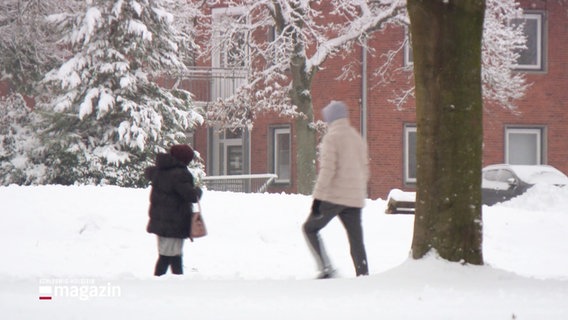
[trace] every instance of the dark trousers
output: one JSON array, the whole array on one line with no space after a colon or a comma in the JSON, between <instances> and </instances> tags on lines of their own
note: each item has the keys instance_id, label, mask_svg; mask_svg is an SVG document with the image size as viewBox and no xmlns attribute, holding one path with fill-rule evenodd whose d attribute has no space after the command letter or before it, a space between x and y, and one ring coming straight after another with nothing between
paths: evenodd
<instances>
[{"instance_id":1,"label":"dark trousers","mask_svg":"<svg viewBox=\"0 0 568 320\"><path fill-rule=\"evenodd\" d=\"M176 274L179 275L183 274L183 265L182 256L168 256L160 255L156 263L154 275L156 276L160 276L165 274L171 265L171 270L172 274Z\"/></svg>"},{"instance_id":2,"label":"dark trousers","mask_svg":"<svg viewBox=\"0 0 568 320\"><path fill-rule=\"evenodd\" d=\"M324 201L321 201L318 208L313 208L311 213L303 226L305 236L318 265L319 271L326 272L332 270L331 264L319 235L319 231L325 227L334 217L338 216L344 227L347 233L350 246L350 251L357 276L368 275L368 267L365 247L363 241L363 234L361 222L361 208L356 208L339 205Z\"/></svg>"}]
</instances>

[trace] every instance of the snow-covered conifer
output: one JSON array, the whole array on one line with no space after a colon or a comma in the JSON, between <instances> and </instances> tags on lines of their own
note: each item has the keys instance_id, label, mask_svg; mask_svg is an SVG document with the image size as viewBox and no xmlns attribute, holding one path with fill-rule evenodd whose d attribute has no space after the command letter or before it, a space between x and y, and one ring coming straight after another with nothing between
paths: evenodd
<instances>
[{"instance_id":1,"label":"snow-covered conifer","mask_svg":"<svg viewBox=\"0 0 568 320\"><path fill-rule=\"evenodd\" d=\"M53 15L48 18L64 35L61 45L69 48L73 53L61 66L49 72L42 82L50 94L43 96L38 106L44 117L44 139L50 181L63 184L78 183L108 183L129 186L143 185L143 168L151 162L155 153L174 143L185 142L186 135L202 118L192 103L191 94L185 90L169 89L158 84L161 76L167 71L185 68L182 59L188 43L193 43L189 33L175 27L175 16L166 9L176 2L172 0L155 1L145 0L87 0L82 10Z\"/></svg>"},{"instance_id":2,"label":"snow-covered conifer","mask_svg":"<svg viewBox=\"0 0 568 320\"><path fill-rule=\"evenodd\" d=\"M36 84L47 71L57 65L67 53L66 48L58 45L56 35L44 17L60 9L72 10L76 3L72 1L44 0L3 0L0 4L0 78L9 80L18 93L36 95Z\"/></svg>"},{"instance_id":3,"label":"snow-covered conifer","mask_svg":"<svg viewBox=\"0 0 568 320\"><path fill-rule=\"evenodd\" d=\"M39 117L27 106L23 97L19 94L11 94L0 99L0 142L0 185L5 185L16 184L21 185L40 184L44 182L44 176L47 168L42 162L43 148L38 137L33 128Z\"/></svg>"}]
</instances>

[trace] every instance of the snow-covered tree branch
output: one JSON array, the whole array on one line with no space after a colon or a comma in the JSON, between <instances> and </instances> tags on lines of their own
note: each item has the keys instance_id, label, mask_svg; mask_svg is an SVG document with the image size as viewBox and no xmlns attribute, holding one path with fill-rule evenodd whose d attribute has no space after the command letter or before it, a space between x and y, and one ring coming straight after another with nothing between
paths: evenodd
<instances>
[{"instance_id":1,"label":"snow-covered tree branch","mask_svg":"<svg viewBox=\"0 0 568 320\"><path fill-rule=\"evenodd\" d=\"M35 132L47 135L46 145L52 154L46 158L53 163L52 177L61 177L64 161L102 171L110 163L117 171L106 178L102 172L94 181L118 181L120 171L130 163L144 163L151 151L183 139L183 134L202 118L191 102L191 94L187 91L162 88L155 83L158 77L168 72L183 72L186 65L195 62L197 54L213 59L213 65L219 69L237 70L240 77L238 90L227 96L219 96L206 110L207 121L228 128L251 127L259 114L270 112L295 118L299 144L297 149L299 192L309 193L315 176L315 137L311 87L315 77L329 58L348 55L358 46L363 46L388 25L408 23L405 0L313 0L154 0L79 1L71 0L5 0L0 5L0 59L2 78L11 79L19 92L35 94L45 127ZM483 47L483 98L511 109L527 88L523 74L513 72L512 68L525 41L520 27L509 23L511 18L518 17L520 10L515 0L487 0ZM401 46L388 53L368 49L368 53L383 57L385 63L377 72L376 82L388 77L393 58L403 46L401 39ZM401 106L414 93L410 84L390 99ZM342 70L338 77L350 77L353 66L360 62L354 61ZM40 87L34 84L51 68ZM203 10L215 7L215 11L206 17ZM197 44L195 38L206 39L204 43ZM95 177L87 172L74 174ZM69 177L60 181L70 181L75 178Z\"/></svg>"},{"instance_id":2,"label":"snow-covered tree branch","mask_svg":"<svg viewBox=\"0 0 568 320\"><path fill-rule=\"evenodd\" d=\"M58 47L66 48L70 53L64 62L46 74L42 82L43 91L36 98L36 111L41 117L40 135L45 146L44 152L45 162L48 166L46 180L52 183L108 183L132 186L143 185L142 171L153 159L154 154L174 143L185 142L186 135L195 124L203 121L199 111L192 104L191 94L184 90L164 88L158 85L159 76L172 69L185 69L184 61L197 49L192 37L190 22L176 20L176 16L181 13L187 14L184 18L191 19L190 13L199 12L184 0L138 1L123 1L89 0L82 2L78 10L52 14L47 19L51 30L58 35L63 35ZM173 8L178 10L175 14L170 12Z\"/></svg>"},{"instance_id":3,"label":"snow-covered tree branch","mask_svg":"<svg viewBox=\"0 0 568 320\"><path fill-rule=\"evenodd\" d=\"M211 119L237 122L229 126L249 125L258 112L274 111L293 116L302 115L288 98L292 80L288 75L293 57L300 57L305 60L304 73L313 76L329 57L350 52L354 43L363 44L359 40L363 37L371 37L374 31L382 30L388 24L408 24L405 8L405 1L365 1L293 1L265 1L221 1L229 7L240 7L249 14L233 20L222 20L222 24L215 25L214 33L221 33L226 36L211 43L207 53L234 46L235 34L248 34L246 47L250 71L248 83L236 94L247 95L246 99L231 98L231 104L236 101L254 101L246 107L248 111L240 113L233 109L230 115L226 114L227 101L219 102L218 108L212 107L209 113ZM519 49L523 48L526 40L523 35L521 26L510 24L511 19L520 17L522 11L516 1L488 0L484 27L483 60L484 99L507 108L514 108L514 101L522 97L527 87L523 74L514 72ZM382 55L385 62L375 74L380 77L378 81L385 78L385 72L393 71L392 55L375 51L370 48L371 53ZM401 88L402 95L391 98L402 105L412 94L412 88ZM258 35L272 33L268 38ZM254 91L255 97L248 97ZM406 66L406 72L412 69ZM400 50L393 50L395 55Z\"/></svg>"},{"instance_id":4,"label":"snow-covered tree branch","mask_svg":"<svg viewBox=\"0 0 568 320\"><path fill-rule=\"evenodd\" d=\"M514 72L514 68L519 57L519 50L526 48L526 39L524 35L522 25L515 25L511 23L511 19L522 17L522 10L516 1L488 0L484 23L484 30L482 46L482 73L483 97L487 101L512 110L516 109L515 101L523 97L528 87L523 73Z\"/></svg>"},{"instance_id":5,"label":"snow-covered tree branch","mask_svg":"<svg viewBox=\"0 0 568 320\"><path fill-rule=\"evenodd\" d=\"M247 109L239 112L233 108L231 115L227 114L227 100L221 101L209 109L208 118L232 127L249 125L257 114L268 111L291 116L306 116L294 99L294 95L310 95L311 81L317 72L328 58L342 54L353 49L352 45L368 34L400 19L404 13L405 1L374 1L372 5L365 1L356 0L346 1L292 1L288 0L240 1L220 1L230 8L241 8L247 14L235 19L220 19L222 23L213 25L212 34L224 34L211 43L207 54L224 50L238 45L233 41L245 35L248 40L245 47L249 81L236 94L244 98L231 97L229 101L253 101L240 107ZM294 75L289 76L289 72L295 70L306 79L305 87L294 82Z\"/></svg>"},{"instance_id":6,"label":"snow-covered tree branch","mask_svg":"<svg viewBox=\"0 0 568 320\"><path fill-rule=\"evenodd\" d=\"M12 184L25 185L43 183L43 178L47 172L47 168L43 162L42 156L44 149L38 136L34 130L34 125L38 120L38 116L27 106L25 101L21 95L14 93L0 99L0 185L7 185Z\"/></svg>"},{"instance_id":7,"label":"snow-covered tree branch","mask_svg":"<svg viewBox=\"0 0 568 320\"><path fill-rule=\"evenodd\" d=\"M228 63L222 66L228 68L239 66L248 71L248 80L230 97L223 97L207 109L207 120L226 127L251 126L257 115L266 112L274 112L281 115L294 116L296 124L298 192L310 194L315 176L316 141L311 92L313 79L327 59L352 50L355 43L369 32L381 28L390 23L398 21L395 17L404 13L405 1L395 0L373 1L372 6L366 1L355 0L341 1L259 0L215 1L229 7L213 13L211 20L213 24L211 42L207 55L234 55L234 59L222 60L222 62L232 61L245 64L237 65ZM215 13L224 17L216 19Z\"/></svg>"},{"instance_id":8,"label":"snow-covered tree branch","mask_svg":"<svg viewBox=\"0 0 568 320\"><path fill-rule=\"evenodd\" d=\"M497 106L514 111L516 107L515 102L523 97L528 87L524 74L514 71L519 55L519 51L525 48L526 39L523 32L522 25L511 24L512 19L521 18L523 12L518 2L514 0L487 0L484 22L484 29L482 47L482 67L483 97L485 102L492 106ZM408 73L412 72L412 64L400 67L392 63L393 54L397 54L405 46L409 46L407 37L400 48L388 53L383 53L384 64L374 72L379 85L387 79L387 75L401 72ZM400 88L389 100L400 110L407 103L409 98L414 97L414 88L410 86L406 88ZM406 25L410 23L406 16L401 22Z\"/></svg>"},{"instance_id":9,"label":"snow-covered tree branch","mask_svg":"<svg viewBox=\"0 0 568 320\"><path fill-rule=\"evenodd\" d=\"M313 153L315 140L309 130L302 131L303 127L312 127L313 113L311 94L312 81L320 69L325 67L325 61L332 57L349 54L358 44L364 47L366 42L361 40L373 38L374 32L383 30L389 25L402 25L409 22L405 0L385 0L375 1L353 0L310 1L292 0L221 0L212 2L216 7L227 6L223 14L230 18L216 19L212 16L213 26L209 50L204 52L208 55L225 52L241 54L236 61L245 62L241 67L248 71L247 80L232 96L219 98L207 111L208 120L226 127L251 126L259 113L270 112L294 117L299 130L297 141L308 141L305 149L300 147L298 163L313 167ZM520 13L518 4L513 0L500 1L488 0L484 40L483 70L484 98L511 108L515 100L522 96L526 88L523 75L511 71L516 59L515 50L523 46L524 40L519 29L508 23ZM309 180L302 192L308 192L315 170L299 168L298 180ZM409 80L409 88L400 88L400 96L394 96L390 99L401 105L414 93ZM401 68L392 64L392 56L397 53L396 47L391 54L386 54L385 63L376 74L384 77L390 68ZM338 76L349 75L348 65ZM382 55L386 53L369 49L370 54ZM311 154L303 157L303 152Z\"/></svg>"},{"instance_id":10,"label":"snow-covered tree branch","mask_svg":"<svg viewBox=\"0 0 568 320\"><path fill-rule=\"evenodd\" d=\"M46 21L46 16L59 10L74 11L75 3L71 1L41 0L3 0L0 4L0 79L9 79L17 92L28 94L35 94L35 85L45 72L59 63L68 53L65 47L58 46L56 34Z\"/></svg>"}]
</instances>

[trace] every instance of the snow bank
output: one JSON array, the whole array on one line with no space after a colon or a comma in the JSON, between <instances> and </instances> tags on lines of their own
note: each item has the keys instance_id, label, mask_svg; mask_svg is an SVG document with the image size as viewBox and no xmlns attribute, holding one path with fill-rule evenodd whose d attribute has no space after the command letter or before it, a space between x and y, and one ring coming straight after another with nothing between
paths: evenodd
<instances>
[{"instance_id":1,"label":"snow bank","mask_svg":"<svg viewBox=\"0 0 568 320\"><path fill-rule=\"evenodd\" d=\"M371 273L369 277L355 279L344 230L338 221L333 221L321 234L341 277L330 280L312 280L316 274L315 266L302 236L301 227L310 207L311 197L282 194L244 194L207 191L201 203L210 235L184 246L185 275L154 278L152 273L157 253L155 237L145 232L149 189L129 189L114 187L11 186L0 188L3 222L0 226L0 236L4 263L0 264L0 311L6 319L113 319L126 316L138 319L155 319L159 317L206 319L378 319L564 319L568 318L568 245L564 237L568 228L567 197L564 189L535 188L512 201L490 207L484 206L484 252L487 266L464 266L431 257L416 262L408 257L412 239L413 215L385 215L385 200L368 200L363 216L365 238ZM39 288L55 281L77 281L83 279L100 286L119 289L120 296L78 298L60 293L48 301L39 301Z\"/></svg>"}]
</instances>

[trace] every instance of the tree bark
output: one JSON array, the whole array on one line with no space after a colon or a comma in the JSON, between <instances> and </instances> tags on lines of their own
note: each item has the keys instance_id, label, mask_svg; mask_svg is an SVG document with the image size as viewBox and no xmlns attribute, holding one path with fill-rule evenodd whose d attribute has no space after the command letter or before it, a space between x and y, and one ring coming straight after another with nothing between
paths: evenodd
<instances>
[{"instance_id":1,"label":"tree bark","mask_svg":"<svg viewBox=\"0 0 568 320\"><path fill-rule=\"evenodd\" d=\"M306 48L297 31L293 31L290 37L294 45L294 51L291 56L290 63L290 69L292 80L290 96L292 102L304 116L295 119L295 125L294 140L296 143L296 180L298 193L307 195L312 193L316 177L316 131L311 126L314 120L312 98L311 94L312 80L318 69L314 68L310 70L306 67L307 63ZM300 30L304 27L302 19L294 22L295 26L294 30ZM292 5L293 9L302 17L305 13L302 7Z\"/></svg>"},{"instance_id":2,"label":"tree bark","mask_svg":"<svg viewBox=\"0 0 568 320\"><path fill-rule=\"evenodd\" d=\"M310 120L302 118L297 118L295 121L295 129L294 140L296 143L296 164L297 168L296 173L297 189L298 193L308 195L312 193L316 177L316 141L315 130L310 127L310 124L313 120L313 115Z\"/></svg>"},{"instance_id":3,"label":"tree bark","mask_svg":"<svg viewBox=\"0 0 568 320\"><path fill-rule=\"evenodd\" d=\"M313 77L313 73L307 73L305 69L306 61L305 55L300 55L292 58L291 68L292 78L292 90L290 94L292 102L304 116L295 119L295 125L294 140L296 143L296 180L298 193L307 195L312 193L316 177L316 148L317 144L316 137L316 131L311 125L314 121L312 97L311 96L311 84Z\"/></svg>"},{"instance_id":4,"label":"tree bark","mask_svg":"<svg viewBox=\"0 0 568 320\"><path fill-rule=\"evenodd\" d=\"M482 141L483 137L482 118L481 47L485 0L408 0L407 4L411 24L410 28L413 48L416 93L417 137L417 184L416 207L412 254L413 258L420 259L434 249L445 260L483 265L482 242L481 186Z\"/></svg>"}]
</instances>

